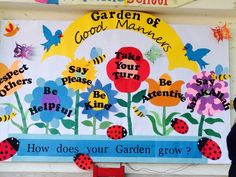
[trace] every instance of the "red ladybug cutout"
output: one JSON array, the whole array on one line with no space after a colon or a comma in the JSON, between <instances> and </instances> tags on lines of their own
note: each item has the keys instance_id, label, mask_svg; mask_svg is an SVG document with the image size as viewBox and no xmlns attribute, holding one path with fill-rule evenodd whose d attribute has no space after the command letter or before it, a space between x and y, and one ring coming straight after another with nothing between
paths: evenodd
<instances>
[{"instance_id":1,"label":"red ladybug cutout","mask_svg":"<svg viewBox=\"0 0 236 177\"><path fill-rule=\"evenodd\" d=\"M112 125L114 126L110 126L107 130L107 136L112 139L115 140L121 139L125 137L127 135L127 131L126 128L122 127L124 126L116 125Z\"/></svg>"},{"instance_id":2,"label":"red ladybug cutout","mask_svg":"<svg viewBox=\"0 0 236 177\"><path fill-rule=\"evenodd\" d=\"M175 131L181 134L186 134L188 132L189 128L186 122L180 119L176 118L175 118L171 120L171 125Z\"/></svg>"},{"instance_id":3,"label":"red ladybug cutout","mask_svg":"<svg viewBox=\"0 0 236 177\"><path fill-rule=\"evenodd\" d=\"M74 161L76 165L80 168L84 170L88 170L92 168L93 162L93 160L86 154L79 153L74 156Z\"/></svg>"},{"instance_id":4,"label":"red ladybug cutout","mask_svg":"<svg viewBox=\"0 0 236 177\"><path fill-rule=\"evenodd\" d=\"M218 160L221 156L222 153L220 148L218 144L214 141L208 138L204 137L198 140L198 148L203 155L209 159L214 160Z\"/></svg>"},{"instance_id":5,"label":"red ladybug cutout","mask_svg":"<svg viewBox=\"0 0 236 177\"><path fill-rule=\"evenodd\" d=\"M8 159L15 155L19 148L19 142L16 138L12 137L10 137L6 139L0 143L0 161L3 161Z\"/></svg>"}]
</instances>

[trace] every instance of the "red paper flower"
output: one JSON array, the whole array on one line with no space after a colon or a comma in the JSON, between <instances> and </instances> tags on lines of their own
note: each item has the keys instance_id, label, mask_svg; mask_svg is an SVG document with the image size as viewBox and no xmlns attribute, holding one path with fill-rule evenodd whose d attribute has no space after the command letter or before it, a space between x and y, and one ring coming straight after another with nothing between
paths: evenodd
<instances>
[{"instance_id":1,"label":"red paper flower","mask_svg":"<svg viewBox=\"0 0 236 177\"><path fill-rule=\"evenodd\" d=\"M145 80L148 76L150 72L150 70L149 63L144 59L142 54L139 49L132 47L124 47L119 50L119 51L115 53L116 57L111 59L107 65L107 68L106 68L108 76L114 82L116 89L120 91L120 92L131 93L136 91L140 86L141 82Z\"/></svg>"}]
</instances>

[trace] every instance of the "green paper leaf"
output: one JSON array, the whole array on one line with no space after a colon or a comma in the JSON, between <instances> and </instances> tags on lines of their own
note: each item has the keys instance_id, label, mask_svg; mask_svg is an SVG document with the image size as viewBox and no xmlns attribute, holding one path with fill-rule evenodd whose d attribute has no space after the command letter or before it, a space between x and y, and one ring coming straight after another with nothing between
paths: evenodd
<instances>
[{"instance_id":1,"label":"green paper leaf","mask_svg":"<svg viewBox=\"0 0 236 177\"><path fill-rule=\"evenodd\" d=\"M158 134L156 135L161 135L161 134L158 130L156 124L155 118L151 115L147 115L147 116L151 122L154 133Z\"/></svg>"},{"instance_id":2,"label":"green paper leaf","mask_svg":"<svg viewBox=\"0 0 236 177\"><path fill-rule=\"evenodd\" d=\"M172 113L166 118L165 123L167 125L169 125L171 121L175 115L179 114L181 113L175 112Z\"/></svg>"},{"instance_id":3,"label":"green paper leaf","mask_svg":"<svg viewBox=\"0 0 236 177\"><path fill-rule=\"evenodd\" d=\"M207 135L212 136L219 138L221 138L221 135L217 132L211 129L204 129L204 131Z\"/></svg>"},{"instance_id":4,"label":"green paper leaf","mask_svg":"<svg viewBox=\"0 0 236 177\"><path fill-rule=\"evenodd\" d=\"M160 125L158 126L162 127L162 124L161 119L157 112L151 111L150 112L154 115L157 125Z\"/></svg>"},{"instance_id":5,"label":"green paper leaf","mask_svg":"<svg viewBox=\"0 0 236 177\"><path fill-rule=\"evenodd\" d=\"M99 126L100 129L104 129L108 128L112 123L113 125L113 123L109 121L106 121L102 122Z\"/></svg>"},{"instance_id":6,"label":"green paper leaf","mask_svg":"<svg viewBox=\"0 0 236 177\"><path fill-rule=\"evenodd\" d=\"M174 129L171 127L169 127L166 131L166 135L169 135Z\"/></svg>"},{"instance_id":7,"label":"green paper leaf","mask_svg":"<svg viewBox=\"0 0 236 177\"><path fill-rule=\"evenodd\" d=\"M81 122L82 124L86 126L91 127L93 126L93 123L92 122L88 120L85 120Z\"/></svg>"},{"instance_id":8,"label":"green paper leaf","mask_svg":"<svg viewBox=\"0 0 236 177\"><path fill-rule=\"evenodd\" d=\"M129 104L125 101L121 99L117 99L117 103L121 106L123 107L127 107L128 105Z\"/></svg>"},{"instance_id":9,"label":"green paper leaf","mask_svg":"<svg viewBox=\"0 0 236 177\"><path fill-rule=\"evenodd\" d=\"M35 123L34 125L38 127L39 128L46 128L46 124L42 123Z\"/></svg>"},{"instance_id":10,"label":"green paper leaf","mask_svg":"<svg viewBox=\"0 0 236 177\"><path fill-rule=\"evenodd\" d=\"M186 113L180 116L183 117L187 119L190 123L195 124L199 124L198 120L192 117L192 115L190 113Z\"/></svg>"},{"instance_id":11,"label":"green paper leaf","mask_svg":"<svg viewBox=\"0 0 236 177\"><path fill-rule=\"evenodd\" d=\"M61 133L56 129L54 128L50 128L49 130L52 135L56 135Z\"/></svg>"},{"instance_id":12,"label":"green paper leaf","mask_svg":"<svg viewBox=\"0 0 236 177\"><path fill-rule=\"evenodd\" d=\"M114 115L119 118L123 118L126 117L126 114L122 113L118 113Z\"/></svg>"},{"instance_id":13,"label":"green paper leaf","mask_svg":"<svg viewBox=\"0 0 236 177\"><path fill-rule=\"evenodd\" d=\"M67 119L62 119L62 123L65 128L70 129L74 127L75 126L75 122L73 120Z\"/></svg>"},{"instance_id":14,"label":"green paper leaf","mask_svg":"<svg viewBox=\"0 0 236 177\"><path fill-rule=\"evenodd\" d=\"M206 118L205 121L206 123L211 124L218 123L219 122L223 122L221 123L225 122L220 118Z\"/></svg>"},{"instance_id":15,"label":"green paper leaf","mask_svg":"<svg viewBox=\"0 0 236 177\"><path fill-rule=\"evenodd\" d=\"M11 119L12 124L16 126L18 128L23 132L23 127Z\"/></svg>"},{"instance_id":16,"label":"green paper leaf","mask_svg":"<svg viewBox=\"0 0 236 177\"><path fill-rule=\"evenodd\" d=\"M24 113L25 117L27 118L30 111L28 110L27 109Z\"/></svg>"},{"instance_id":17,"label":"green paper leaf","mask_svg":"<svg viewBox=\"0 0 236 177\"><path fill-rule=\"evenodd\" d=\"M133 94L132 101L132 102L139 103L142 99L143 97L146 93L146 89L141 91L140 91L134 95Z\"/></svg>"}]
</instances>

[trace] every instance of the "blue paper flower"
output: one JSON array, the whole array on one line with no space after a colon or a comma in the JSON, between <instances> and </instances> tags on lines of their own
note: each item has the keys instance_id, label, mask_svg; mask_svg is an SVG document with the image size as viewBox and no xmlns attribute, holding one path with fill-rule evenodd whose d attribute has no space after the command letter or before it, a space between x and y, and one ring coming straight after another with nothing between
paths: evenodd
<instances>
[{"instance_id":1,"label":"blue paper flower","mask_svg":"<svg viewBox=\"0 0 236 177\"><path fill-rule=\"evenodd\" d=\"M96 117L97 120L102 121L102 117L109 118L109 111L114 112L116 111L116 109L114 105L115 103L116 105L117 101L115 97L116 96L118 92L114 90L111 89L111 84L108 84L104 86L102 86L101 82L98 80L96 80L95 85L92 85L92 87L87 89L89 91L80 94L80 97L84 99L78 104L82 107L84 107L84 109L82 112L83 114L87 114L87 118Z\"/></svg>"},{"instance_id":2,"label":"blue paper flower","mask_svg":"<svg viewBox=\"0 0 236 177\"><path fill-rule=\"evenodd\" d=\"M25 101L31 104L29 105L31 106L29 110L31 114L31 119L35 121L40 120L46 123L51 123L53 127L57 127L59 124L59 120L64 118L66 116L70 115L70 109L73 103L73 101L71 97L72 95L70 91L63 85L60 79L53 81L52 80L46 81L42 78L38 78L40 79L37 79L37 83L38 87L35 88L31 94L25 96Z\"/></svg>"}]
</instances>

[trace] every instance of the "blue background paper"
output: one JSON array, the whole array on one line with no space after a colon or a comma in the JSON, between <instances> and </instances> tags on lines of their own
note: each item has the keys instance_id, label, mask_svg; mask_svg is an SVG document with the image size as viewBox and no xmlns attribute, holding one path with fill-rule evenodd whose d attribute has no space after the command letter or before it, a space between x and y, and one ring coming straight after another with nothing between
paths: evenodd
<instances>
[{"instance_id":1,"label":"blue background paper","mask_svg":"<svg viewBox=\"0 0 236 177\"><path fill-rule=\"evenodd\" d=\"M73 156L78 153L84 153L90 155L93 159L105 162L114 162L118 161L125 162L143 162L147 161L152 162L164 161L168 162L171 158L173 163L173 159L180 162L205 163L207 162L198 149L197 145L198 137L188 137L186 141L181 140L181 137L169 138L156 137L156 138L146 136L132 137L127 137L121 140L110 140L105 136L95 136L91 138L84 136L77 137L71 136L57 136L35 135L12 135L19 139L20 145L17 156L13 157L13 161L25 160L26 161L35 161L52 160L57 160L57 162L69 161L73 161Z\"/></svg>"}]
</instances>

